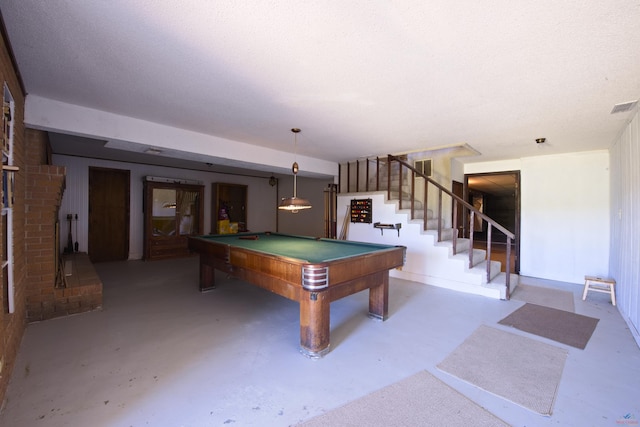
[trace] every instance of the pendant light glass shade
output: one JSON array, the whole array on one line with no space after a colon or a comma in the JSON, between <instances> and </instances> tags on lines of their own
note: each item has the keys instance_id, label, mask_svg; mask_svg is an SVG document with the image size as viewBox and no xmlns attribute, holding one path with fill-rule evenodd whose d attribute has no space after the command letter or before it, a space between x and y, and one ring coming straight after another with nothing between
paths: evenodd
<instances>
[{"instance_id":1,"label":"pendant light glass shade","mask_svg":"<svg viewBox=\"0 0 640 427\"><path fill-rule=\"evenodd\" d=\"M278 209L282 210L286 210L296 214L300 210L305 209L309 209L312 207L311 203L307 200L303 198L298 198L296 194L296 188L297 178L294 173L294 188L293 197L287 198L282 198Z\"/></svg>"},{"instance_id":2,"label":"pendant light glass shade","mask_svg":"<svg viewBox=\"0 0 640 427\"><path fill-rule=\"evenodd\" d=\"M283 198L278 208L282 210L286 210L296 214L299 210L306 209L310 209L312 206L308 200L295 197L289 198Z\"/></svg>"},{"instance_id":3,"label":"pendant light glass shade","mask_svg":"<svg viewBox=\"0 0 640 427\"><path fill-rule=\"evenodd\" d=\"M306 199L297 197L297 174L299 169L298 165L295 160L292 166L293 178L294 178L293 183L293 196L289 198L282 198L282 199L277 209L289 211L296 214L299 210L306 209L310 209L312 206L310 202ZM294 128L290 130L294 133L294 158L297 153L297 135L300 131L300 129Z\"/></svg>"}]
</instances>

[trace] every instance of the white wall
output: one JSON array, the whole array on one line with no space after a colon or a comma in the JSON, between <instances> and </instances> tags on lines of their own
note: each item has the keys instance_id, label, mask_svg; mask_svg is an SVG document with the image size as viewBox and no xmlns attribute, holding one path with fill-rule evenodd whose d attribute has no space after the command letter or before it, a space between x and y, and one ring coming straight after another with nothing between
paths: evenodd
<instances>
[{"instance_id":1,"label":"white wall","mask_svg":"<svg viewBox=\"0 0 640 427\"><path fill-rule=\"evenodd\" d=\"M469 163L463 165L464 174L479 174L484 173L499 172L521 170L521 159L510 159L512 160L497 161L487 162Z\"/></svg>"},{"instance_id":2,"label":"white wall","mask_svg":"<svg viewBox=\"0 0 640 427\"><path fill-rule=\"evenodd\" d=\"M640 346L640 216L640 113L637 112L618 140L613 145L611 149L611 203L610 207L611 231L609 270L609 276L616 280L617 305L622 315L627 321L636 340Z\"/></svg>"},{"instance_id":3,"label":"white wall","mask_svg":"<svg viewBox=\"0 0 640 427\"><path fill-rule=\"evenodd\" d=\"M460 161L456 159L452 159L451 162L451 179L452 181L456 181L462 183L464 183L464 165Z\"/></svg>"},{"instance_id":4,"label":"white wall","mask_svg":"<svg viewBox=\"0 0 640 427\"><path fill-rule=\"evenodd\" d=\"M465 165L465 174L521 170L521 198L520 275L580 284L584 283L584 275L607 275L609 250L609 157L607 150L549 156L539 156L501 162L476 163Z\"/></svg>"},{"instance_id":5,"label":"white wall","mask_svg":"<svg viewBox=\"0 0 640 427\"><path fill-rule=\"evenodd\" d=\"M287 197L292 190L292 179L280 179L277 186L271 187L267 178L262 178L222 174L162 167L58 155L53 155L53 164L67 167L66 186L59 213L61 228L61 251L65 245L68 228L66 218L67 214L78 214L77 231L75 220L72 228L73 240L79 242L79 251L86 252L88 243L88 172L90 166L118 169L130 170L131 187L130 200L130 240L129 259L141 259L143 252L143 214L142 210L143 190L143 179L146 175L180 179L199 180L205 185L204 198L204 231L207 235L211 230L211 184L217 182L248 185L247 226L252 231L274 231L279 226L281 232L317 236L324 236L324 202L323 189L329 182L325 180L305 179L298 178L298 195L311 199L314 206L310 211L294 215L287 212L278 212L277 207L280 197Z\"/></svg>"},{"instance_id":6,"label":"white wall","mask_svg":"<svg viewBox=\"0 0 640 427\"><path fill-rule=\"evenodd\" d=\"M609 155L607 151L583 153L529 158L522 159L521 184L521 274L575 283L584 283L584 275L608 275L609 244Z\"/></svg>"}]
</instances>

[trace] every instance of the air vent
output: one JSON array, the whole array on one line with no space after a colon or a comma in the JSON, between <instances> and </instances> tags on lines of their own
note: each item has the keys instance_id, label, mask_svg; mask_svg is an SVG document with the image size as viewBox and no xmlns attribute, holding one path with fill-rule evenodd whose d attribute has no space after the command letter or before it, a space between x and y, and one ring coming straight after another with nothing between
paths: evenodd
<instances>
[{"instance_id":1,"label":"air vent","mask_svg":"<svg viewBox=\"0 0 640 427\"><path fill-rule=\"evenodd\" d=\"M636 101L632 101L624 103L614 105L613 110L612 108L611 114L621 113L623 112L627 112L631 110L637 105L638 101L639 100L634 100Z\"/></svg>"},{"instance_id":2,"label":"air vent","mask_svg":"<svg viewBox=\"0 0 640 427\"><path fill-rule=\"evenodd\" d=\"M414 168L428 177L432 177L432 160L430 159L424 159L422 160L418 160L414 162Z\"/></svg>"}]
</instances>

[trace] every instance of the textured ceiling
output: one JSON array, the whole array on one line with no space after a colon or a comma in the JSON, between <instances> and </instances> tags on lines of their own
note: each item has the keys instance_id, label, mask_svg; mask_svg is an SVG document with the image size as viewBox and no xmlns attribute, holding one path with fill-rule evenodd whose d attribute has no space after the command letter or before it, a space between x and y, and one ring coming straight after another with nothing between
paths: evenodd
<instances>
[{"instance_id":1,"label":"textured ceiling","mask_svg":"<svg viewBox=\"0 0 640 427\"><path fill-rule=\"evenodd\" d=\"M2 14L27 92L42 97L289 152L292 144L289 128L300 127L299 154L340 163L365 156L416 151L456 144L467 144L482 154L463 161L486 161L536 155L609 148L633 113L610 114L614 105L640 98L640 4L639 0L577 1L465 1L433 0L320 2L316 1L22 0L0 0ZM546 137L546 144L535 144L537 137Z\"/></svg>"}]
</instances>

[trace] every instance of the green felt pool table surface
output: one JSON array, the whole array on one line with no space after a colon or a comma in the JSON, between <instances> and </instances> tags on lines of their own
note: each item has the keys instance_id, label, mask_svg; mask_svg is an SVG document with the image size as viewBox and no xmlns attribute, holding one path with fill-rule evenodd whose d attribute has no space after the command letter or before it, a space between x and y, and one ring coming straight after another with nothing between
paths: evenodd
<instances>
[{"instance_id":1,"label":"green felt pool table surface","mask_svg":"<svg viewBox=\"0 0 640 427\"><path fill-rule=\"evenodd\" d=\"M394 248L396 246L369 243L337 240L304 236L288 235L276 233L243 233L239 234L212 235L199 237L208 241L240 247L264 253L302 260L311 263L321 263L365 254L371 252Z\"/></svg>"}]
</instances>

